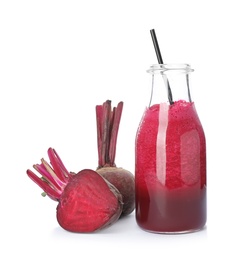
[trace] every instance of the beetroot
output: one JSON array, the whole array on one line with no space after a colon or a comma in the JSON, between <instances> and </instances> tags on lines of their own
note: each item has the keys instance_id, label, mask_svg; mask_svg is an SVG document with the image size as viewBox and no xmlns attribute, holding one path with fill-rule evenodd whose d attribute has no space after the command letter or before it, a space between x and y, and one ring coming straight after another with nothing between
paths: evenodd
<instances>
[{"instance_id":1,"label":"beetroot","mask_svg":"<svg viewBox=\"0 0 240 260\"><path fill-rule=\"evenodd\" d=\"M27 174L35 183L39 185L50 198L58 202L57 211L57 220L60 226L66 230L74 232L82 232L87 233L99 230L111 225L117 221L121 214L123 205L122 196L116 188L95 171L89 169L85 169L75 174L68 172L55 150L51 148L48 149L48 154L51 166L43 159L41 160L41 164L35 164L33 167L43 176L40 178L30 170L27 170Z\"/></svg>"},{"instance_id":2,"label":"beetroot","mask_svg":"<svg viewBox=\"0 0 240 260\"><path fill-rule=\"evenodd\" d=\"M108 100L101 105L96 106L97 133L98 153L98 166L96 171L100 174L117 188L121 194L123 199L123 208L121 216L125 216L133 212L135 208L135 182L134 175L130 172L122 168L116 167L115 160L116 149L117 139L119 127L123 106L123 102L119 102L117 106L112 109L110 100Z\"/></svg>"}]
</instances>

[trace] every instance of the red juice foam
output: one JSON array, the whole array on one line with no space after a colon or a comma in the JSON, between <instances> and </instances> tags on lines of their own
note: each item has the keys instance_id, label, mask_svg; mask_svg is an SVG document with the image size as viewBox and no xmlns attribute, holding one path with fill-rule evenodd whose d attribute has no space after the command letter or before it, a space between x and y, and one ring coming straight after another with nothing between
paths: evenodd
<instances>
[{"instance_id":1,"label":"red juice foam","mask_svg":"<svg viewBox=\"0 0 240 260\"><path fill-rule=\"evenodd\" d=\"M204 132L193 102L188 102L181 100L171 105L164 103L152 106L146 109L137 133L136 142L136 170L135 174L136 188L136 219L139 226L146 230L156 232L186 232L200 229L205 225L206 221L206 145Z\"/></svg>"}]
</instances>

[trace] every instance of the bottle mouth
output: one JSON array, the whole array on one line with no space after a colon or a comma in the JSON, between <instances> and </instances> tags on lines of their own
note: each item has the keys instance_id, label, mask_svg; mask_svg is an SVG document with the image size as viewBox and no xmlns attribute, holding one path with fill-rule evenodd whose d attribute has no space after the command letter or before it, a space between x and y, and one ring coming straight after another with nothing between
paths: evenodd
<instances>
[{"instance_id":1,"label":"bottle mouth","mask_svg":"<svg viewBox=\"0 0 240 260\"><path fill-rule=\"evenodd\" d=\"M153 74L157 74L159 73L164 74L170 72L174 72L185 73L187 74L194 71L189 64L154 64L150 66L150 68L146 71L149 73Z\"/></svg>"}]
</instances>

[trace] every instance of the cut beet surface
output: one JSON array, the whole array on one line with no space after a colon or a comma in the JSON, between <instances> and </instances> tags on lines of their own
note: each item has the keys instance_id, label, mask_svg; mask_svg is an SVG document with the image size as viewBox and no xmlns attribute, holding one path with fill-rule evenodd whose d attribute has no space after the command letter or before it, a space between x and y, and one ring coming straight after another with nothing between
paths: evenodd
<instances>
[{"instance_id":1,"label":"cut beet surface","mask_svg":"<svg viewBox=\"0 0 240 260\"><path fill-rule=\"evenodd\" d=\"M101 229L115 222L119 217L122 210L121 195L111 184L106 182L99 174L92 170L81 170L65 188L60 199L59 205L57 207L57 219L60 225L65 229L75 232L90 232Z\"/></svg>"}]
</instances>

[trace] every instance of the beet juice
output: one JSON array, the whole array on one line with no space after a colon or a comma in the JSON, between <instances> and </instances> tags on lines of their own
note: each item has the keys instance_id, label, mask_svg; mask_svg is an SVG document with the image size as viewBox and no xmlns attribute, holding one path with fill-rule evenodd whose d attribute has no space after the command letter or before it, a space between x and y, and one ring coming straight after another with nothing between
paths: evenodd
<instances>
[{"instance_id":1,"label":"beet juice","mask_svg":"<svg viewBox=\"0 0 240 260\"><path fill-rule=\"evenodd\" d=\"M152 75L153 87L159 90L152 90L152 96L150 105L146 108L137 132L136 141L135 179L136 183L136 221L141 228L147 231L162 233L184 233L198 230L204 227L206 220L206 145L204 132L193 102L190 95L189 80L189 74L192 70L189 65L153 65L149 71ZM165 87L170 86L173 100L170 104L168 97L169 97L169 89ZM160 102L154 103L156 94ZM166 98L166 102L161 102Z\"/></svg>"}]
</instances>

